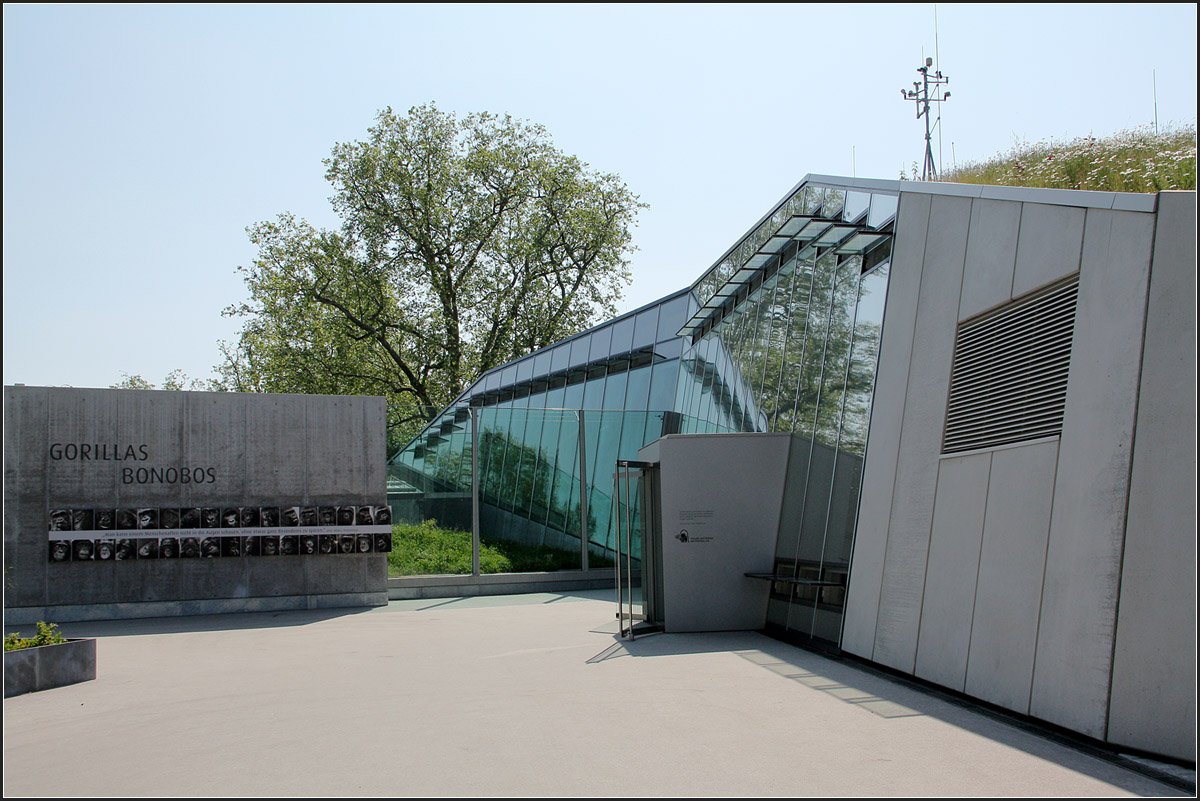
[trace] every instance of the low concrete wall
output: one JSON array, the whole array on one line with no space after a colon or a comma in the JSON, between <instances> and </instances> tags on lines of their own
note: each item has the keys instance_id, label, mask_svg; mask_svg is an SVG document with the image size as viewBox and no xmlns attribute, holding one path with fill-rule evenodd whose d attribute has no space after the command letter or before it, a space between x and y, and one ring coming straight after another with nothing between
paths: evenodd
<instances>
[{"instance_id":1,"label":"low concrete wall","mask_svg":"<svg viewBox=\"0 0 1200 801\"><path fill-rule=\"evenodd\" d=\"M465 597L543 592L565 592L581 590L614 588L615 581L611 570L597 571L562 571L538 573L471 575L443 575L396 577L388 577L388 599L393 600L406 600L432 598Z\"/></svg>"},{"instance_id":2,"label":"low concrete wall","mask_svg":"<svg viewBox=\"0 0 1200 801\"><path fill-rule=\"evenodd\" d=\"M389 600L388 591L382 590L375 592L344 592L307 595L266 596L124 603L78 604L47 607L21 607L5 610L5 624L9 626L24 625L51 619L59 623L235 613L290 611L335 608L385 606Z\"/></svg>"},{"instance_id":3,"label":"low concrete wall","mask_svg":"<svg viewBox=\"0 0 1200 801\"><path fill-rule=\"evenodd\" d=\"M75 639L68 642L4 652L4 698L96 679L96 639Z\"/></svg>"}]
</instances>

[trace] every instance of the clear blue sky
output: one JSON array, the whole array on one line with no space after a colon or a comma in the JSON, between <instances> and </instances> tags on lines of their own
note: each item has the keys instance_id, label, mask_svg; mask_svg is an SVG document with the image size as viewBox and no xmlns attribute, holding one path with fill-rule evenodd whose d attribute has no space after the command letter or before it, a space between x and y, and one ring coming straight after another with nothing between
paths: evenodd
<instances>
[{"instance_id":1,"label":"clear blue sky","mask_svg":"<svg viewBox=\"0 0 1200 801\"><path fill-rule=\"evenodd\" d=\"M362 138L379 108L435 102L444 110L505 112L546 125L558 146L602 170L617 172L650 207L639 218L632 284L621 308L633 308L690 283L807 172L892 179L923 157L923 125L900 96L927 55L952 79L941 125L942 166L984 159L1021 141L1103 134L1154 121L1156 83L1159 122L1196 122L1196 5L1100 5L1068 6L936 5L930 5L418 6L63 6L6 4L3 10L4 384L109 386L126 370L158 383L174 367L207 378L218 361L217 339L235 339L238 322L220 317L222 309L247 297L236 268L253 260L244 227L287 210L320 226L336 227L321 162L336 142Z\"/></svg>"}]
</instances>

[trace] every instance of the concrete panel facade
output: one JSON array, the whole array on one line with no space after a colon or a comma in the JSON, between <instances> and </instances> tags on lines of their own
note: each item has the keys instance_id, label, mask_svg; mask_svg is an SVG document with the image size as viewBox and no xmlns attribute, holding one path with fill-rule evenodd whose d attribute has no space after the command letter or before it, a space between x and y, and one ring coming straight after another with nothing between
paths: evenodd
<instances>
[{"instance_id":1,"label":"concrete panel facade","mask_svg":"<svg viewBox=\"0 0 1200 801\"><path fill-rule=\"evenodd\" d=\"M901 432L875 641L874 661L910 673L914 668L926 563L933 515L938 459L941 445L971 207L970 199L934 196L931 206Z\"/></svg>"},{"instance_id":2,"label":"concrete panel facade","mask_svg":"<svg viewBox=\"0 0 1200 801\"><path fill-rule=\"evenodd\" d=\"M902 192L842 641L843 650L1094 738L1183 759L1195 759L1195 194L1162 195L1157 213L1152 199L1079 194L1077 207L1032 189L1020 197L936 195L921 202ZM1079 289L1061 436L948 456L939 455L956 323L1069 276L1079 270Z\"/></svg>"},{"instance_id":3,"label":"concrete panel facade","mask_svg":"<svg viewBox=\"0 0 1200 801\"><path fill-rule=\"evenodd\" d=\"M1085 209L1036 203L1024 203L1021 212L1021 223L1017 246L1017 254L1013 277L1012 297L1020 296L1079 270L1085 215Z\"/></svg>"},{"instance_id":4,"label":"concrete panel facade","mask_svg":"<svg viewBox=\"0 0 1200 801\"><path fill-rule=\"evenodd\" d=\"M1087 214L1074 335L1051 524L1030 714L1097 738L1105 735L1125 521L1154 220L1150 215L1090 209Z\"/></svg>"},{"instance_id":5,"label":"concrete panel facade","mask_svg":"<svg viewBox=\"0 0 1200 801\"><path fill-rule=\"evenodd\" d=\"M925 592L915 672L918 676L959 691L964 689L975 602L977 570L984 527L984 515L987 505L991 455L985 453L942 459L939 466L936 503L925 582Z\"/></svg>"},{"instance_id":6,"label":"concrete panel facade","mask_svg":"<svg viewBox=\"0 0 1200 801\"><path fill-rule=\"evenodd\" d=\"M996 450L992 455L982 547L979 558L977 587L965 688L967 693L1023 714L1028 710L1040 609L1041 592L1052 503L1058 442L1051 440L1025 446Z\"/></svg>"},{"instance_id":7,"label":"concrete panel facade","mask_svg":"<svg viewBox=\"0 0 1200 801\"><path fill-rule=\"evenodd\" d=\"M1011 298L1022 204L980 199L973 202L959 313L959 320L968 318L1007 301Z\"/></svg>"},{"instance_id":8,"label":"concrete panel facade","mask_svg":"<svg viewBox=\"0 0 1200 801\"><path fill-rule=\"evenodd\" d=\"M5 592L6 619L11 623L37 619L75 620L127 616L386 603L386 555L382 553L167 559L139 558L53 562L49 560L51 510L168 510L338 505L376 508L385 505L384 400L372 398L22 387L5 387L5 563L10 585ZM114 540L146 533L88 529L62 532L63 540ZM261 534L285 534L288 530L276 527ZM167 529L148 536L173 537Z\"/></svg>"},{"instance_id":9,"label":"concrete panel facade","mask_svg":"<svg viewBox=\"0 0 1200 801\"><path fill-rule=\"evenodd\" d=\"M1118 613L1107 739L1118 744L1139 747L1190 761L1195 761L1196 681L1196 458L1196 305L1195 192L1161 194L1149 296Z\"/></svg>"}]
</instances>

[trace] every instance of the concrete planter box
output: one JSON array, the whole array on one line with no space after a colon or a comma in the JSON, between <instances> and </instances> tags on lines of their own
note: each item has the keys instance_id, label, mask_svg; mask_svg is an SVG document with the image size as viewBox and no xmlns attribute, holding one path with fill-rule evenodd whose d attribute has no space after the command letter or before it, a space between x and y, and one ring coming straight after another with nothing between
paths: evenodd
<instances>
[{"instance_id":1,"label":"concrete planter box","mask_svg":"<svg viewBox=\"0 0 1200 801\"><path fill-rule=\"evenodd\" d=\"M96 679L96 639L73 639L63 643L4 652L4 698Z\"/></svg>"}]
</instances>

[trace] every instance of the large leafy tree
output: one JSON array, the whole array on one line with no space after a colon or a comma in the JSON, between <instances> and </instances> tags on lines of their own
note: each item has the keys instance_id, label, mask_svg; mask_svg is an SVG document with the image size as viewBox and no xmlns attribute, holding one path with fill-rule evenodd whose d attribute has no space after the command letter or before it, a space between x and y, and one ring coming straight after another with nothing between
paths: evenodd
<instances>
[{"instance_id":1,"label":"large leafy tree","mask_svg":"<svg viewBox=\"0 0 1200 801\"><path fill-rule=\"evenodd\" d=\"M331 201L343 224L338 231L321 230L287 213L247 229L259 255L250 267L241 267L251 298L225 311L244 320L238 341L223 344L222 383L231 390L248 391L382 394L394 405L440 408L484 371L576 332L600 316L612 316L628 275L632 227L641 204L616 175L599 173L555 148L542 126L486 113L457 117L426 104L400 116L385 108L364 140L336 145L325 163L334 192Z\"/></svg>"}]
</instances>

